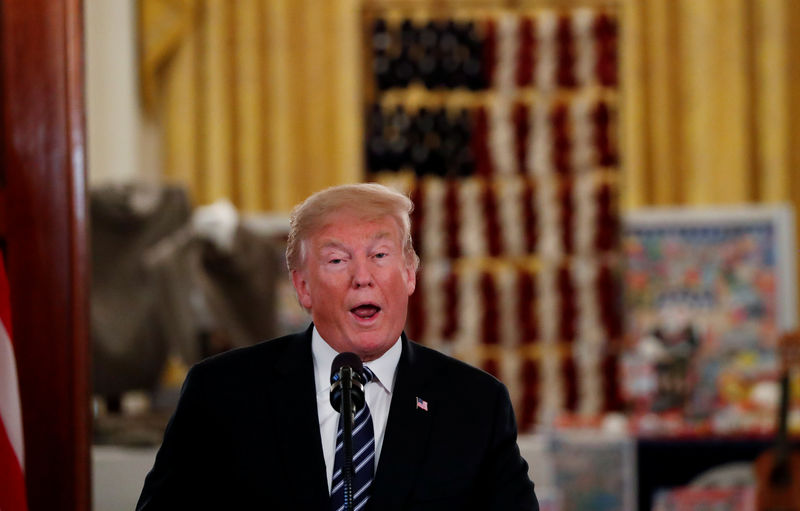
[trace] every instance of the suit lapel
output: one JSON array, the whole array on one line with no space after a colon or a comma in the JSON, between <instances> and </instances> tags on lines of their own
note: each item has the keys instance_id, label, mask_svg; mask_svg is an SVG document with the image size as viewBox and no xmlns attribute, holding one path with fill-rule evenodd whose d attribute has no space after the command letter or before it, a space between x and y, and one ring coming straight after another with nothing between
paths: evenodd
<instances>
[{"instance_id":1,"label":"suit lapel","mask_svg":"<svg viewBox=\"0 0 800 511\"><path fill-rule=\"evenodd\" d=\"M403 333L402 340L402 352L398 368L379 464L373 484L369 508L374 509L389 509L403 501L414 486L416 476L427 452L430 439L431 420L435 411L435 402L430 401L425 392L425 384L431 375L430 370L424 360L420 360L419 352ZM417 407L417 397L427 400L430 412Z\"/></svg>"},{"instance_id":2,"label":"suit lapel","mask_svg":"<svg viewBox=\"0 0 800 511\"><path fill-rule=\"evenodd\" d=\"M287 497L296 509L323 509L327 507L329 498L324 458L321 443L316 397L313 362L311 348L312 325L304 334L298 334L298 339L290 343L278 364L279 372L283 374L283 381L271 382L274 401L277 405L277 410L268 410L267 416L272 417L280 423L277 431L285 432L285 440L276 439L289 486L287 490Z\"/></svg>"}]
</instances>

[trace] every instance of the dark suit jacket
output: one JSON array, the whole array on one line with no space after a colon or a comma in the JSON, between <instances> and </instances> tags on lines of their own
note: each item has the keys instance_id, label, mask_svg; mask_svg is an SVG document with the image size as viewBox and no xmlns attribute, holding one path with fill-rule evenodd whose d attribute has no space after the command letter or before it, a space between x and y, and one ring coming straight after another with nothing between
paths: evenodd
<instances>
[{"instance_id":1,"label":"dark suit jacket","mask_svg":"<svg viewBox=\"0 0 800 511\"><path fill-rule=\"evenodd\" d=\"M320 437L309 327L306 332L282 337L246 348L231 351L196 364L188 374L176 412L169 423L152 471L147 475L137 510L187 509L328 510L329 502L325 467ZM538 510L534 489L517 446L515 418L506 388L497 379L468 365L403 338L402 349L382 450L367 510ZM416 407L417 396L428 402L428 412Z\"/></svg>"}]
</instances>

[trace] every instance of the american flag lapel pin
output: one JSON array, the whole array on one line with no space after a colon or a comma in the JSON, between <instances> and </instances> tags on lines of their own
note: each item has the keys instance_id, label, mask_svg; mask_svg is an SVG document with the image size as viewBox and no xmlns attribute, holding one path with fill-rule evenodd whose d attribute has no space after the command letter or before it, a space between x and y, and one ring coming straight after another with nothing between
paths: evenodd
<instances>
[{"instance_id":1,"label":"american flag lapel pin","mask_svg":"<svg viewBox=\"0 0 800 511\"><path fill-rule=\"evenodd\" d=\"M417 409L421 409L425 411L428 411L428 405L427 401L424 400L419 397L416 397L416 407Z\"/></svg>"}]
</instances>

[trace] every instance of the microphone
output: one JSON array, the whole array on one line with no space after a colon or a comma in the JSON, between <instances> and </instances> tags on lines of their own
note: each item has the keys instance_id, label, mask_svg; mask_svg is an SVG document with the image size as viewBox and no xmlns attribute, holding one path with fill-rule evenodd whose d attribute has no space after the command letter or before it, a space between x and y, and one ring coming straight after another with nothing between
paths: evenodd
<instances>
[{"instance_id":1,"label":"microphone","mask_svg":"<svg viewBox=\"0 0 800 511\"><path fill-rule=\"evenodd\" d=\"M343 390L349 387L352 406L351 412L354 413L363 408L365 401L363 374L363 364L360 358L356 354L349 352L337 354L332 363L330 380L331 384L330 397L330 402L333 408L338 412L342 412L342 406ZM346 379L350 383L345 383Z\"/></svg>"},{"instance_id":2,"label":"microphone","mask_svg":"<svg viewBox=\"0 0 800 511\"><path fill-rule=\"evenodd\" d=\"M353 427L355 412L365 406L364 383L362 379L363 364L360 358L354 353L346 352L337 355L332 362L330 401L334 409L341 414L342 424L342 447L343 463L342 467L344 504L346 511L353 511L354 505L353 482L355 471L353 464L353 447L352 443Z\"/></svg>"}]
</instances>

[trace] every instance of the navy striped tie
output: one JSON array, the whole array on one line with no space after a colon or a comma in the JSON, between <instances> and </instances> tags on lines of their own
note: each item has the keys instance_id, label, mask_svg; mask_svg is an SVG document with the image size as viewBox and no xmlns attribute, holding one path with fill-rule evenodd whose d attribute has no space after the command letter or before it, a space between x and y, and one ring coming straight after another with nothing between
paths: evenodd
<instances>
[{"instance_id":1,"label":"navy striped tie","mask_svg":"<svg viewBox=\"0 0 800 511\"><path fill-rule=\"evenodd\" d=\"M373 423L368 406L365 401L364 407L356 413L353 426L353 439L352 444L354 477L353 478L353 511L360 511L366 504L370 495L369 489L373 479L375 463L375 445ZM340 416L336 440L336 446L334 466L331 485L331 511L341 511L345 510L344 495L344 484L342 468L344 464L343 433L343 418ZM363 374L366 384L373 380L375 374L365 366Z\"/></svg>"}]
</instances>

